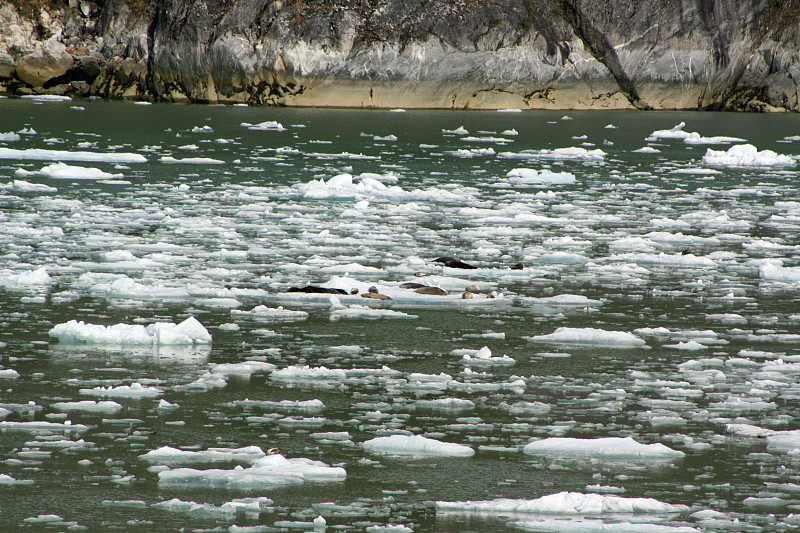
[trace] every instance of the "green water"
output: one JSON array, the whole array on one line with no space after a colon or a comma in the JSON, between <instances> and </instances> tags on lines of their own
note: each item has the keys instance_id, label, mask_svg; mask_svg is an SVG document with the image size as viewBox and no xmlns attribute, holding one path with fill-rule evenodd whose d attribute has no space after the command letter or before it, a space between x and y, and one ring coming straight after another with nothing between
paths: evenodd
<instances>
[{"instance_id":1,"label":"green water","mask_svg":"<svg viewBox=\"0 0 800 533\"><path fill-rule=\"evenodd\" d=\"M582 530L641 520L642 526L711 531L781 531L794 529L800 467L795 455L767 447L766 439L732 435L726 424L745 423L781 433L797 429L800 388L797 377L800 274L798 167L712 167L701 163L707 148L726 151L731 145L694 146L675 140L644 142L649 133L686 121L686 131L743 138L760 149L798 155L800 125L795 115L605 112L542 113L346 111L154 105L96 101L45 102L0 99L0 133L32 128L37 132L0 145L5 148L142 154L147 163L64 162L122 175L100 180L56 179L37 172L54 161L0 159L0 365L19 374L0 378L0 404L9 422L70 420L89 427L84 433L0 429L0 472L30 484L0 485L0 522L5 530L226 530L234 525L281 531L323 515L330 530L361 531L400 523L415 531L515 531L512 520L528 520L529 530ZM346 480L243 490L159 486L157 472L138 456L164 446L193 450L254 446L282 448L288 457L313 459L346 469ZM442 300L387 303L387 307L417 318L332 320L329 300L292 299L284 293L289 286L318 285L343 272L324 268L355 263L380 270L350 276L371 283L408 281L416 270L459 277L505 296L476 306ZM564 491L656 500L686 508L666 516L568 514L557 528L541 514L437 513L434 502L512 498L529 500ZM179 321L195 316L214 337L210 348L171 349L124 345L64 344L47 334L53 326L75 319L102 325ZM530 455L521 451L529 441L551 437L632 437L641 444L660 443L686 455L673 461ZM218 364L262 360L282 368L304 366L377 371L330 382L275 380L269 372L228 376L226 386L193 392L184 388ZM158 386L177 409L158 409L158 399L110 398L123 406L116 414L64 413L50 406L60 401L105 400L80 394L80 389L136 383ZM368 453L360 443L392 432L426 436L473 447L474 457L398 457ZM412 196L358 195L326 199L302 197L298 185L342 173L373 173ZM645 346L545 344L528 340L563 327L635 333ZM260 513L203 515L152 507L171 498L213 505L263 495L274 502ZM262 305L308 311L307 321L274 322L238 317L213 298L236 298L242 311ZM605 151L599 159L513 159L500 154L566 147ZM515 167L573 173L574 184L519 184L505 177ZM180 298L115 294L100 287L124 276L146 287L183 289ZM249 408L232 403L243 400L322 400L321 412ZM464 365L453 350L482 348L515 359L515 365ZM450 375L455 383L449 389L420 387L407 378L413 373ZM475 407L461 411L425 408L415 402L443 398L469 399ZM14 283L10 276L45 266L51 281L36 286ZM444 271L430 260L452 255L482 268ZM768 279L758 273L765 260L781 260L787 280ZM507 406L520 402L542 402L547 412L514 414ZM509 142L473 141L441 132L463 126L474 137L506 138ZM281 123L285 131L252 131L241 124ZM584 296L584 304L563 305L546 298L562 295ZM348 442L320 441L321 432L349 432ZM85 440L84 446L48 447L47 440ZM197 163L166 164L161 157L215 159ZM463 383L502 384L496 391L469 390ZM715 522L691 514L707 508L722 513ZM103 253L123 251L135 256L133 261L112 260ZM61 517L48 525L31 518L51 514ZM494 149L463 158L455 150ZM702 348L695 351L678 348L694 338ZM527 267L517 275L507 267L520 261ZM633 152L650 144L658 153ZM228 463L193 468L234 468Z\"/></svg>"}]
</instances>

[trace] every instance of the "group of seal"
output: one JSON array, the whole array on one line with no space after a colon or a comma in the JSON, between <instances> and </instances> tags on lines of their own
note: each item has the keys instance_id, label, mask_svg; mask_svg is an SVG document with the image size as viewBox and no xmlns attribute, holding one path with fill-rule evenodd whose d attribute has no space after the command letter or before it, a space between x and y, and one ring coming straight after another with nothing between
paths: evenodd
<instances>
[{"instance_id":1,"label":"group of seal","mask_svg":"<svg viewBox=\"0 0 800 533\"><path fill-rule=\"evenodd\" d=\"M440 263L444 266L452 268L463 269L477 269L478 267L464 262L456 258L447 256L437 257L433 262ZM524 263L517 263L508 268L512 270L520 270L524 269Z\"/></svg>"},{"instance_id":2,"label":"group of seal","mask_svg":"<svg viewBox=\"0 0 800 533\"><path fill-rule=\"evenodd\" d=\"M334 288L329 288L311 285L301 287L291 287L286 291L289 293L311 293L341 295L347 295L348 292L342 289ZM414 290L416 293L441 296L449 295L447 291L441 288L414 282L407 282L400 285L401 288ZM451 268L466 269L477 269L478 267L471 265L453 257L445 256L441 256L432 261ZM371 286L366 293L361 294L361 297L366 298L385 300L392 300L389 296L379 293L377 287ZM471 299L473 295L480 292L480 288L476 285L471 285L466 287L462 297L464 299ZM523 263L517 263L509 268L513 270L520 270L524 268ZM359 293L358 288L352 288L349 294L354 295ZM422 272L418 272L414 275L419 277L428 275ZM491 294L486 297L493 298Z\"/></svg>"}]
</instances>

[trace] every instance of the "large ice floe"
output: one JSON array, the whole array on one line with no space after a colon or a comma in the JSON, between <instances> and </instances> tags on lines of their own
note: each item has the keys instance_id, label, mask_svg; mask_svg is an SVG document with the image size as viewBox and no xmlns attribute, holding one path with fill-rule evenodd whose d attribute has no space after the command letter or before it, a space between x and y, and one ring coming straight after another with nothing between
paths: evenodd
<instances>
[{"instance_id":1,"label":"large ice floe","mask_svg":"<svg viewBox=\"0 0 800 533\"><path fill-rule=\"evenodd\" d=\"M45 149L22 149L0 148L0 159L34 160L47 161L55 161L59 162L68 161L102 162L113 163L143 163L147 162L147 158L140 154L120 152L111 152L107 153L97 152L55 150Z\"/></svg>"},{"instance_id":2,"label":"large ice floe","mask_svg":"<svg viewBox=\"0 0 800 533\"><path fill-rule=\"evenodd\" d=\"M469 196L459 195L449 190L442 189L416 190L407 191L398 186L389 186L369 175L361 175L355 178L352 174L344 173L331 177L326 181L322 178L295 186L301 198L321 200L326 199L355 199L365 197L375 197L398 201L421 201L454 202L463 201Z\"/></svg>"},{"instance_id":3,"label":"large ice floe","mask_svg":"<svg viewBox=\"0 0 800 533\"><path fill-rule=\"evenodd\" d=\"M648 444L642 444L629 437L608 437L584 439L560 437L551 437L529 443L523 449L524 453L535 455L550 455L581 458L590 458L622 460L672 460L684 457L684 452L674 450L660 443Z\"/></svg>"},{"instance_id":4,"label":"large ice floe","mask_svg":"<svg viewBox=\"0 0 800 533\"><path fill-rule=\"evenodd\" d=\"M112 179L124 177L122 174L112 174L96 168L68 165L64 163L56 163L54 164L45 166L37 171L29 171L22 169L18 169L14 174L20 177L37 176L48 177L54 179L89 180Z\"/></svg>"},{"instance_id":5,"label":"large ice floe","mask_svg":"<svg viewBox=\"0 0 800 533\"><path fill-rule=\"evenodd\" d=\"M49 336L56 338L62 343L73 344L138 345L206 345L211 343L213 337L195 317L190 317L178 324L163 322L157 322L147 326L122 324L107 326L92 324L87 324L82 321L73 320L55 326L48 332Z\"/></svg>"},{"instance_id":6,"label":"large ice floe","mask_svg":"<svg viewBox=\"0 0 800 533\"><path fill-rule=\"evenodd\" d=\"M199 451L187 451L165 446L141 455L140 459L153 464L173 466L193 465L215 463L228 463L251 464L268 455L259 447L251 446L239 448L210 448Z\"/></svg>"},{"instance_id":7,"label":"large ice floe","mask_svg":"<svg viewBox=\"0 0 800 533\"><path fill-rule=\"evenodd\" d=\"M652 498L633 498L607 495L578 493L565 491L530 500L520 499L501 499L478 501L436 501L437 510L445 512L474 513L493 513L508 514L525 513L567 515L639 514L669 514L686 512L689 508L683 505L675 505L662 502ZM614 529L610 526L609 531Z\"/></svg>"},{"instance_id":8,"label":"large ice floe","mask_svg":"<svg viewBox=\"0 0 800 533\"><path fill-rule=\"evenodd\" d=\"M539 184L571 184L576 182L575 175L569 172L554 172L548 169L539 170L523 168L515 168L508 172L506 176L510 182L516 185Z\"/></svg>"},{"instance_id":9,"label":"large ice floe","mask_svg":"<svg viewBox=\"0 0 800 533\"><path fill-rule=\"evenodd\" d=\"M593 328L582 328L558 327L553 333L541 335L523 337L530 342L540 343L569 344L583 346L601 346L623 348L634 348L646 345L645 341L635 335L627 332L615 331L610 331Z\"/></svg>"},{"instance_id":10,"label":"large ice floe","mask_svg":"<svg viewBox=\"0 0 800 533\"><path fill-rule=\"evenodd\" d=\"M750 144L734 145L726 151L722 151L714 150L709 148L703 157L702 162L709 165L737 167L791 167L797 164L796 160L789 156L777 153L771 150L763 150L759 151L756 147Z\"/></svg>"},{"instance_id":11,"label":"large ice floe","mask_svg":"<svg viewBox=\"0 0 800 533\"><path fill-rule=\"evenodd\" d=\"M159 486L199 486L207 488L234 489L261 489L297 485L307 482L330 482L343 481L347 474L343 467L332 467L323 462L304 458L287 458L278 454L264 456L254 461L250 467L237 466L232 469L203 469L179 468L162 471L158 473Z\"/></svg>"},{"instance_id":12,"label":"large ice floe","mask_svg":"<svg viewBox=\"0 0 800 533\"><path fill-rule=\"evenodd\" d=\"M444 442L438 440L417 435L413 436L403 435L390 435L371 439L362 443L362 447L366 450L375 453L416 457L431 456L456 457L472 457L475 453L473 448L460 444Z\"/></svg>"}]
</instances>

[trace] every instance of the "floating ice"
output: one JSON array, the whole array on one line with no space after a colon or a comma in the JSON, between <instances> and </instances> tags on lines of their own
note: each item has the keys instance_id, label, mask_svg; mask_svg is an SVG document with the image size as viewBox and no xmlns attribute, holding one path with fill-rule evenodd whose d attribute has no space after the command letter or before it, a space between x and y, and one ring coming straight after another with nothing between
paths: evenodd
<instances>
[{"instance_id":1,"label":"floating ice","mask_svg":"<svg viewBox=\"0 0 800 533\"><path fill-rule=\"evenodd\" d=\"M253 124L244 122L240 125L251 130L258 131L285 131L286 129L282 124L276 121L265 121L257 124Z\"/></svg>"},{"instance_id":2,"label":"floating ice","mask_svg":"<svg viewBox=\"0 0 800 533\"><path fill-rule=\"evenodd\" d=\"M512 365L516 363L514 359L506 355L499 357L493 357L491 350L485 346L471 354L464 354L461 360L462 364L479 365L490 365L494 364L507 365Z\"/></svg>"},{"instance_id":3,"label":"floating ice","mask_svg":"<svg viewBox=\"0 0 800 533\"><path fill-rule=\"evenodd\" d=\"M0 270L0 287L11 288L20 288L25 287L47 285L53 282L45 266L34 270L20 271Z\"/></svg>"},{"instance_id":4,"label":"floating ice","mask_svg":"<svg viewBox=\"0 0 800 533\"><path fill-rule=\"evenodd\" d=\"M163 486L201 486L207 488L242 489L269 488L302 484L306 482L343 481L347 473L342 467L332 467L322 462L304 458L287 458L277 454L263 457L255 461L251 467L245 468L238 466L231 470L214 469L202 470L183 468L162 471L158 473L159 484Z\"/></svg>"},{"instance_id":5,"label":"floating ice","mask_svg":"<svg viewBox=\"0 0 800 533\"><path fill-rule=\"evenodd\" d=\"M345 173L331 177L327 182L323 179L315 180L295 186L301 197L311 199L356 199L365 196L371 196L382 197L395 200L421 200L447 202L462 201L466 199L448 190L439 189L405 191L400 186L387 186L382 182L367 175L359 175L357 183L351 174Z\"/></svg>"},{"instance_id":6,"label":"floating ice","mask_svg":"<svg viewBox=\"0 0 800 533\"><path fill-rule=\"evenodd\" d=\"M51 408L61 411L69 412L96 413L100 413L108 415L112 415L122 410L123 406L116 402L112 401L98 401L85 400L87 401L59 402L51 404Z\"/></svg>"},{"instance_id":7,"label":"floating ice","mask_svg":"<svg viewBox=\"0 0 800 533\"><path fill-rule=\"evenodd\" d=\"M630 348L642 346L646 344L642 339L630 333L617 331L610 331L592 328L582 328L560 327L552 333L523 338L531 342L584 345L589 346L610 346L624 348Z\"/></svg>"},{"instance_id":8,"label":"floating ice","mask_svg":"<svg viewBox=\"0 0 800 533\"><path fill-rule=\"evenodd\" d=\"M170 500L152 504L153 508L159 509L170 512L176 512L185 514L195 518L217 518L233 520L238 513L250 513L257 514L272 509L272 500L265 497L252 498L236 499L218 506L208 503L199 503L191 501L185 501L175 498Z\"/></svg>"},{"instance_id":9,"label":"floating ice","mask_svg":"<svg viewBox=\"0 0 800 533\"><path fill-rule=\"evenodd\" d=\"M800 282L800 267L784 267L773 261L767 261L759 265L759 278L771 281L777 281L791 283Z\"/></svg>"},{"instance_id":10,"label":"floating ice","mask_svg":"<svg viewBox=\"0 0 800 533\"><path fill-rule=\"evenodd\" d=\"M437 510L449 512L478 513L526 513L572 515L592 515L626 513L657 514L682 513L688 511L688 507L683 505L673 505L650 498L632 498L616 496L567 492L560 492L531 500L513 499L501 499L481 501L436 501Z\"/></svg>"},{"instance_id":11,"label":"floating ice","mask_svg":"<svg viewBox=\"0 0 800 533\"><path fill-rule=\"evenodd\" d=\"M380 453L396 455L423 456L444 456L469 457L474 455L475 451L470 447L454 443L449 443L421 436L392 435L390 436L377 437L364 442L362 446L368 451L375 453Z\"/></svg>"},{"instance_id":12,"label":"floating ice","mask_svg":"<svg viewBox=\"0 0 800 533\"><path fill-rule=\"evenodd\" d=\"M523 150L519 152L502 152L498 154L498 158L513 159L564 159L591 160L595 161L604 160L606 155L604 151L599 149L589 150L579 147L533 150Z\"/></svg>"},{"instance_id":13,"label":"floating ice","mask_svg":"<svg viewBox=\"0 0 800 533\"><path fill-rule=\"evenodd\" d=\"M16 479L6 474L0 474L0 486L25 485L31 485L35 484L35 480Z\"/></svg>"},{"instance_id":14,"label":"floating ice","mask_svg":"<svg viewBox=\"0 0 800 533\"><path fill-rule=\"evenodd\" d=\"M538 170L523 168L515 168L508 172L506 175L512 183L519 184L570 184L575 183L576 179L574 174L567 172L553 172L547 169Z\"/></svg>"},{"instance_id":15,"label":"floating ice","mask_svg":"<svg viewBox=\"0 0 800 533\"><path fill-rule=\"evenodd\" d=\"M685 122L681 122L669 130L657 130L651 133L646 140L671 139L685 139L691 134L682 130L686 126Z\"/></svg>"},{"instance_id":16,"label":"floating ice","mask_svg":"<svg viewBox=\"0 0 800 533\"><path fill-rule=\"evenodd\" d=\"M790 430L788 431L776 431L765 435L767 440L767 449L772 450L777 452L788 453L794 456L800 455L800 430Z\"/></svg>"},{"instance_id":17,"label":"floating ice","mask_svg":"<svg viewBox=\"0 0 800 533\"><path fill-rule=\"evenodd\" d=\"M234 318L247 318L270 322L285 322L302 321L308 319L309 315L307 312L300 310L294 310L284 309L282 305L276 308L272 308L262 305L254 307L251 311L231 310L231 316Z\"/></svg>"},{"instance_id":18,"label":"floating ice","mask_svg":"<svg viewBox=\"0 0 800 533\"><path fill-rule=\"evenodd\" d=\"M170 156L164 156L160 158L161 163L174 164L186 164L209 165L209 164L216 165L220 165L226 162L218 159L201 157L186 158L182 158L178 159Z\"/></svg>"},{"instance_id":19,"label":"floating ice","mask_svg":"<svg viewBox=\"0 0 800 533\"><path fill-rule=\"evenodd\" d=\"M684 452L674 450L660 443L650 444L640 444L630 437L623 438L611 437L584 439L554 437L528 443L523 449L524 453L539 455L553 455L575 457L587 457L607 459L640 459L669 460L684 457Z\"/></svg>"},{"instance_id":20,"label":"floating ice","mask_svg":"<svg viewBox=\"0 0 800 533\"><path fill-rule=\"evenodd\" d=\"M250 446L239 448L211 448L201 451L186 451L167 446L165 446L138 456L143 460L153 464L173 466L180 465L190 465L214 463L229 463L252 464L267 455L259 446Z\"/></svg>"},{"instance_id":21,"label":"floating ice","mask_svg":"<svg viewBox=\"0 0 800 533\"><path fill-rule=\"evenodd\" d=\"M374 320L387 318L394 319L415 319L419 317L399 311L388 309L371 308L366 306L356 304L345 308L332 310L330 314L330 320L335 321L345 319L370 319Z\"/></svg>"},{"instance_id":22,"label":"floating ice","mask_svg":"<svg viewBox=\"0 0 800 533\"><path fill-rule=\"evenodd\" d=\"M195 317L190 317L178 324L163 322L154 323L147 326L137 325L118 324L110 326L87 324L82 321L73 320L55 326L48 332L49 336L58 338L59 342L71 344L77 343L98 344L135 345L139 344L162 345L187 345L210 344L212 339L210 334Z\"/></svg>"},{"instance_id":23,"label":"floating ice","mask_svg":"<svg viewBox=\"0 0 800 533\"><path fill-rule=\"evenodd\" d=\"M135 382L130 385L121 385L116 387L112 386L105 387L101 386L90 389L80 389L79 393L83 395L101 397L126 398L152 398L157 397L163 394L163 390L157 387L150 387L142 385L139 382Z\"/></svg>"},{"instance_id":24,"label":"floating ice","mask_svg":"<svg viewBox=\"0 0 800 533\"><path fill-rule=\"evenodd\" d=\"M0 142L15 142L20 140L21 138L19 134L14 132L0 132Z\"/></svg>"},{"instance_id":25,"label":"floating ice","mask_svg":"<svg viewBox=\"0 0 800 533\"><path fill-rule=\"evenodd\" d=\"M178 299L186 299L190 297L189 293L185 288L160 285L154 285L152 286L139 283L132 279L125 276L121 276L108 283L96 283L90 287L90 293L111 298L134 299L140 300L165 299L173 300Z\"/></svg>"},{"instance_id":26,"label":"floating ice","mask_svg":"<svg viewBox=\"0 0 800 533\"><path fill-rule=\"evenodd\" d=\"M758 167L765 166L769 167L776 166L792 166L796 165L796 161L792 157L780 154L770 150L764 150L760 151L754 146L750 144L734 145L726 151L717 151L709 148L703 157L702 162L709 165L740 167L748 167L753 166Z\"/></svg>"},{"instance_id":27,"label":"floating ice","mask_svg":"<svg viewBox=\"0 0 800 533\"><path fill-rule=\"evenodd\" d=\"M15 173L19 177L36 176L42 176L54 179L89 180L105 179L122 178L123 174L112 174L96 168L67 165L63 163L55 163L57 164L48 165L37 171L27 171L23 169L18 169Z\"/></svg>"},{"instance_id":28,"label":"floating ice","mask_svg":"<svg viewBox=\"0 0 800 533\"><path fill-rule=\"evenodd\" d=\"M33 160L56 161L81 161L98 162L121 163L142 163L147 162L147 158L139 154L120 152L105 153L78 151L66 151L43 149L27 149L19 150L7 148L0 148L0 159Z\"/></svg>"},{"instance_id":29,"label":"floating ice","mask_svg":"<svg viewBox=\"0 0 800 533\"><path fill-rule=\"evenodd\" d=\"M687 144L697 145L720 144L725 144L741 142L746 142L746 140L741 138L725 136L719 136L705 137L696 132L690 132L687 136L683 138L683 142Z\"/></svg>"},{"instance_id":30,"label":"floating ice","mask_svg":"<svg viewBox=\"0 0 800 533\"><path fill-rule=\"evenodd\" d=\"M58 433L83 432L90 430L89 426L81 424L74 424L68 420L62 423L42 421L21 422L5 421L0 421L0 432L5 431L20 431L35 432Z\"/></svg>"}]
</instances>

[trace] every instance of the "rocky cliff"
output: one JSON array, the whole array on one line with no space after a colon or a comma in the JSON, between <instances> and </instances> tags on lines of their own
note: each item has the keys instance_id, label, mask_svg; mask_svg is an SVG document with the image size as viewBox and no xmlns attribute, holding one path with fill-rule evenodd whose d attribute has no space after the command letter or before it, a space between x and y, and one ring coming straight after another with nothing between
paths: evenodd
<instances>
[{"instance_id":1,"label":"rocky cliff","mask_svg":"<svg viewBox=\"0 0 800 533\"><path fill-rule=\"evenodd\" d=\"M192 102L242 102L265 105L428 108L587 108L800 110L800 0L577 0L14 0L0 7L0 90L10 94L46 93Z\"/></svg>"}]
</instances>

